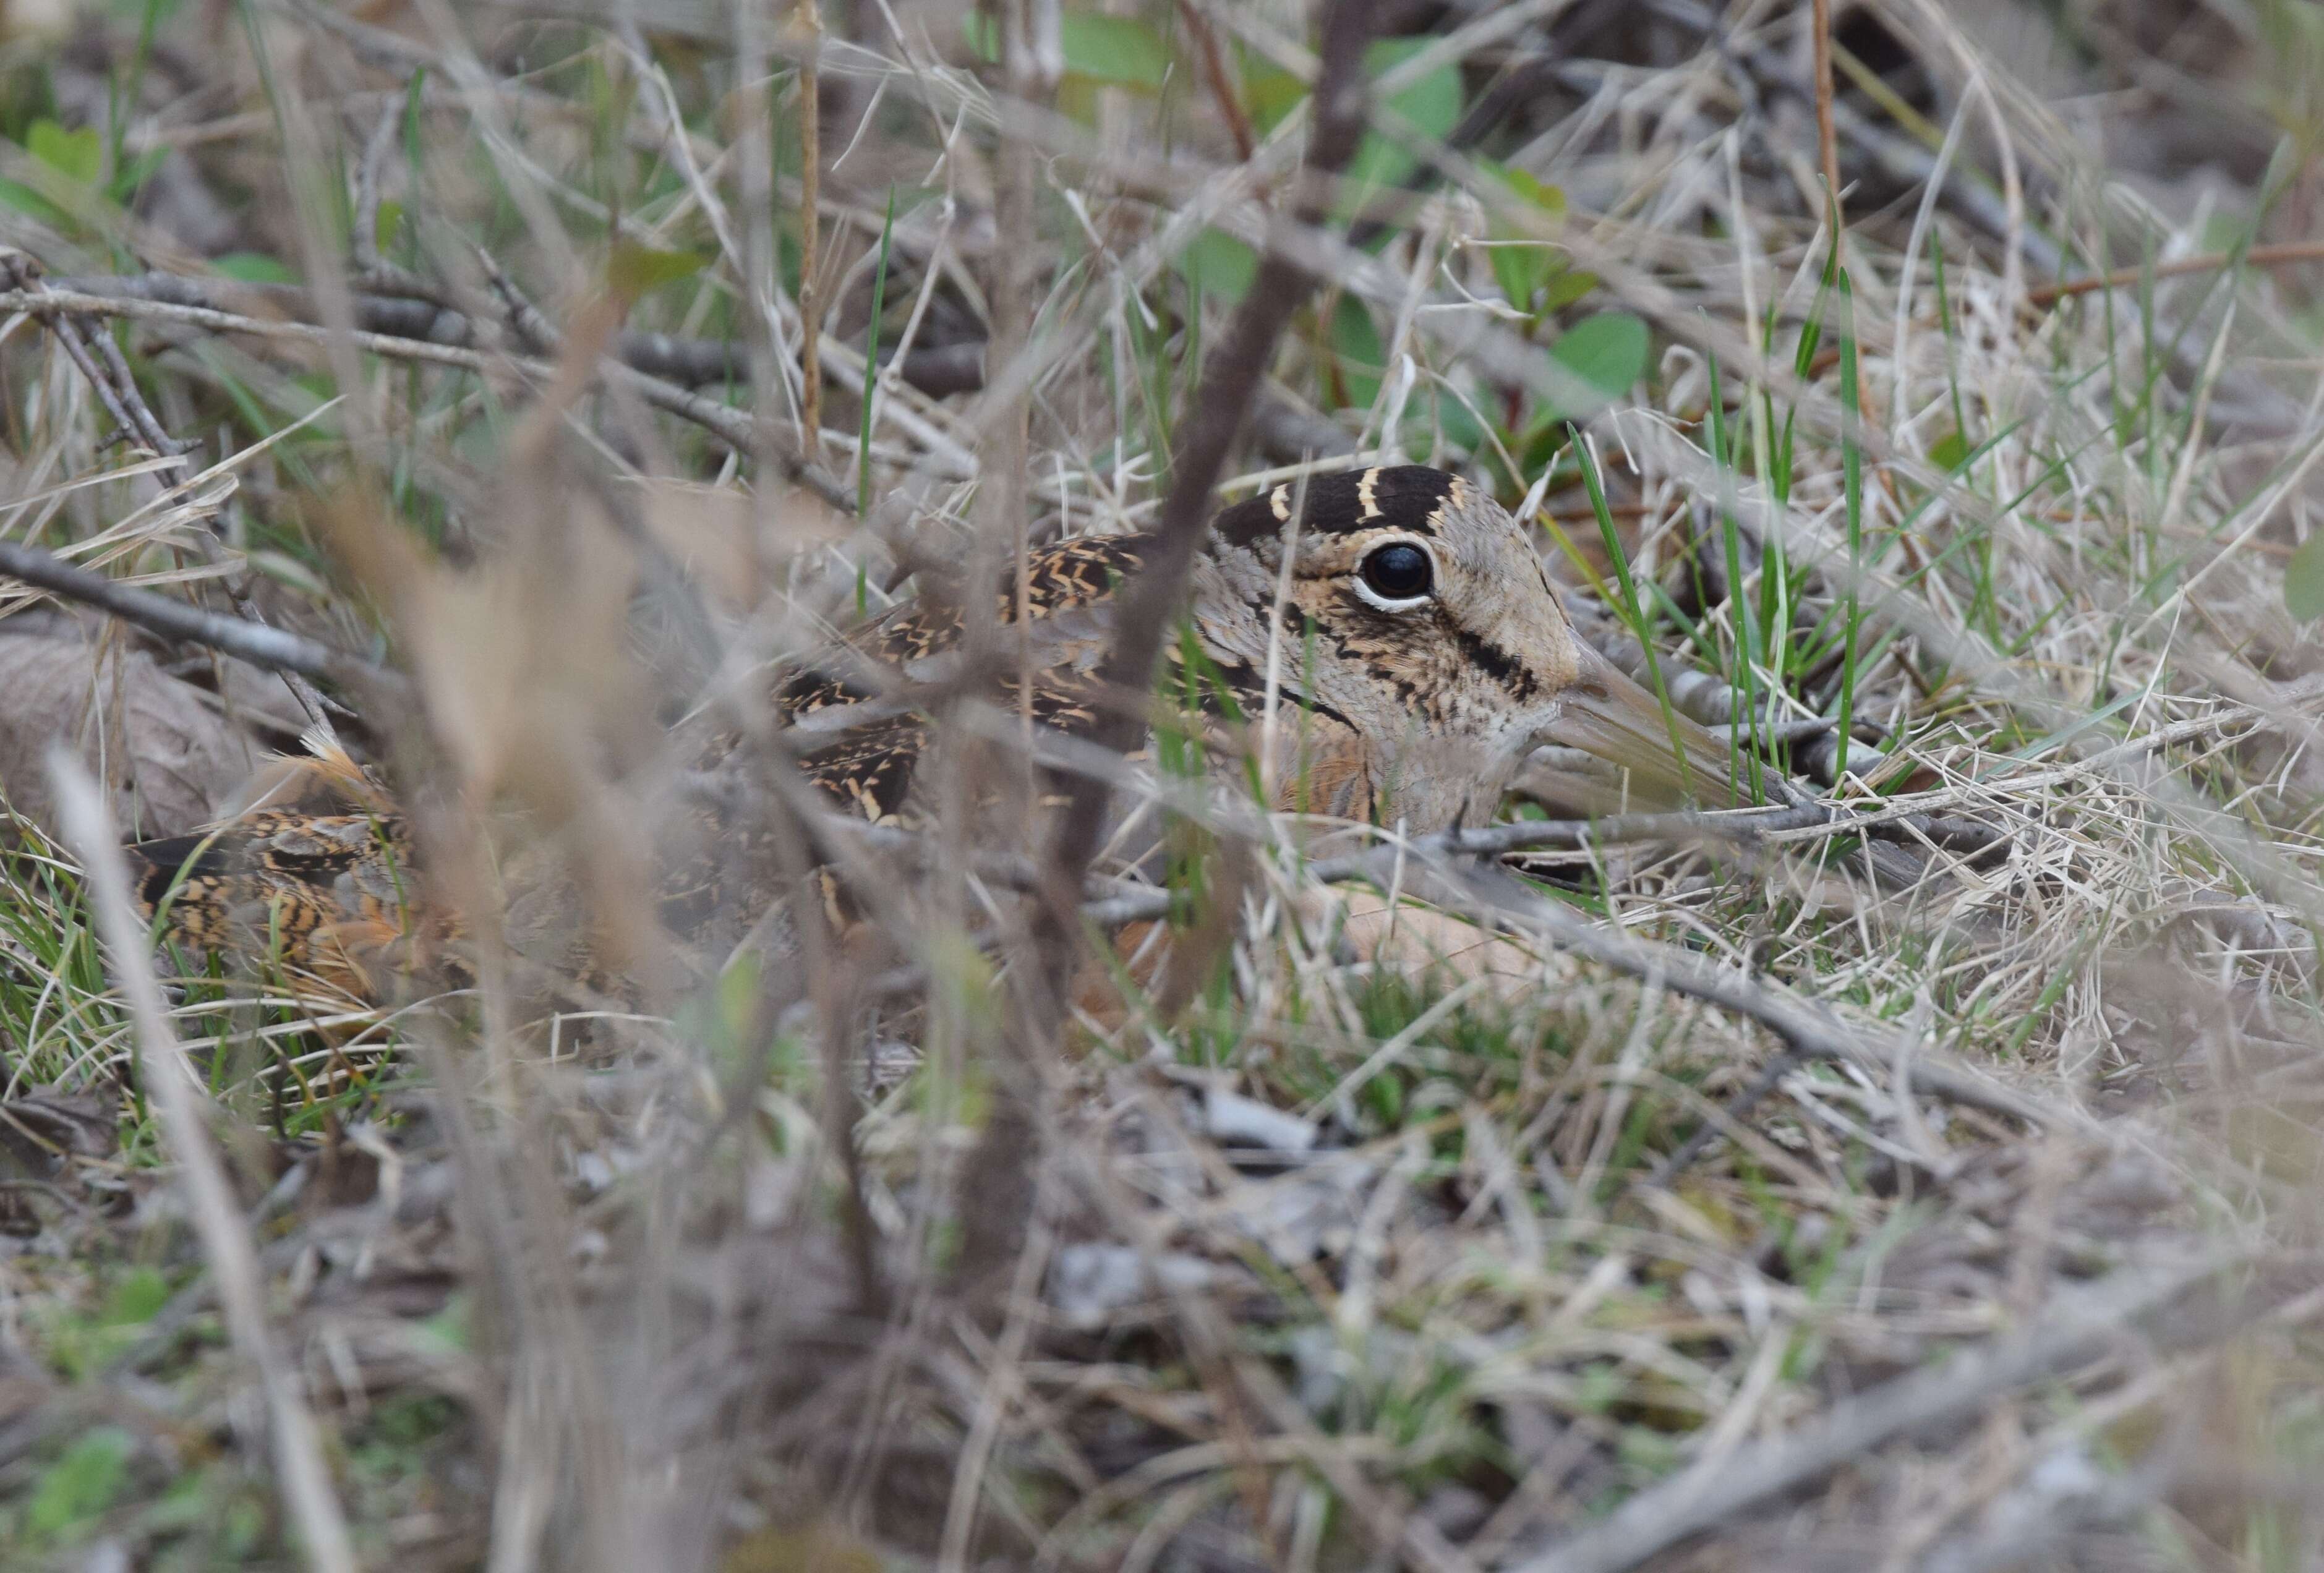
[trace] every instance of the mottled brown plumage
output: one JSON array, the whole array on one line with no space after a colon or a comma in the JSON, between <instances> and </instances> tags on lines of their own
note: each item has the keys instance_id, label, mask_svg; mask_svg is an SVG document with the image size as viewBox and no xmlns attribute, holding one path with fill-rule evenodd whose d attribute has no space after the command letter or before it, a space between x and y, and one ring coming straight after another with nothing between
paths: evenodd
<instances>
[{"instance_id":1,"label":"mottled brown plumage","mask_svg":"<svg viewBox=\"0 0 2324 1573\"><path fill-rule=\"evenodd\" d=\"M449 937L448 922L424 923L417 906L409 825L381 783L337 748L318 746L312 759L279 760L249 794L254 806L201 833L141 843L133 847L142 903L149 913L166 909L171 936L193 951L222 952L261 962L298 990L327 999L365 1000L377 997L386 968L421 936Z\"/></svg>"},{"instance_id":2,"label":"mottled brown plumage","mask_svg":"<svg viewBox=\"0 0 2324 1573\"><path fill-rule=\"evenodd\" d=\"M1194 568L1191 621L1204 668L1189 686L1219 712L1238 708L1256 738L1276 808L1392 823L1419 833L1489 819L1517 767L1539 742L1566 741L1706 797L1723 790L1725 745L1683 722L1679 756L1655 703L1573 635L1527 533L1486 494L1461 478L1419 465L1322 476L1271 491L1222 512ZM205 836L143 845L145 897L155 904L186 871L171 908L172 931L196 948L254 950L364 997L376 995L380 961L402 945L450 934L452 924L419 922L410 901L409 833L378 784L338 755L290 772L285 781L353 799L335 814L269 804ZM968 683L963 608L929 597L898 607L779 681L774 704L806 777L838 808L879 823L920 819L936 736L924 706ZM1085 730L1103 699L1098 679L1123 583L1140 569L1151 543L1134 535L1070 539L1033 553L1020 626L1016 578L996 591L998 702L1013 713L1022 696L1012 674L1025 658L1036 723L1065 734ZM733 895L715 830L668 871L664 915L682 924Z\"/></svg>"}]
</instances>

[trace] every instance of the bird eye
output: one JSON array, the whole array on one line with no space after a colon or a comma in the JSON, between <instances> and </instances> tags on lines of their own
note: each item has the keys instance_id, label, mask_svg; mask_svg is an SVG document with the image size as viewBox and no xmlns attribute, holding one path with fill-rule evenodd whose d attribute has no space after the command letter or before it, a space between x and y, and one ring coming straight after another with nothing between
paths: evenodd
<instances>
[{"instance_id":1,"label":"bird eye","mask_svg":"<svg viewBox=\"0 0 2324 1573\"><path fill-rule=\"evenodd\" d=\"M1409 603L1427 596L1433 586L1433 563L1426 550L1409 542L1393 542L1376 548L1365 557L1360 567L1360 583L1379 603Z\"/></svg>"}]
</instances>

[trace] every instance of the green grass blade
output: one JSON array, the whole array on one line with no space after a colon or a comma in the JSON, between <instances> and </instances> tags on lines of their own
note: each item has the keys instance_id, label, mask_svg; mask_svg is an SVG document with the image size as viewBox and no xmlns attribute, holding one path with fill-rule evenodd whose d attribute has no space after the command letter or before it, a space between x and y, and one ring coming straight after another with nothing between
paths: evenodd
<instances>
[{"instance_id":1,"label":"green grass blade","mask_svg":"<svg viewBox=\"0 0 2324 1573\"><path fill-rule=\"evenodd\" d=\"M871 508L872 428L879 369L878 355L895 212L895 189L890 185L873 280L865 356L865 367L860 421L858 506L859 517L868 516Z\"/></svg>"},{"instance_id":2,"label":"green grass blade","mask_svg":"<svg viewBox=\"0 0 2324 1573\"><path fill-rule=\"evenodd\" d=\"M1600 529L1602 541L1614 568L1621 593L1621 610L1629 629L1643 648L1654 690L1683 777L1687 758L1675 715L1627 557L1620 544L1595 461L1577 428L1568 422L1568 440L1576 457Z\"/></svg>"},{"instance_id":3,"label":"green grass blade","mask_svg":"<svg viewBox=\"0 0 2324 1573\"><path fill-rule=\"evenodd\" d=\"M1760 754L1760 710L1757 682L1760 654L1751 600L1745 589L1739 529L1732 497L1731 441L1726 427L1720 372L1716 355L1708 358L1709 388L1707 419L1710 455L1720 480L1719 515L1727 574L1728 602L1735 624L1737 673L1730 673L1730 686L1739 690L1736 713L1747 719L1749 730L1747 746L1730 728L1730 786L1740 776L1736 757L1738 751L1748 759L1754 800L1764 796Z\"/></svg>"},{"instance_id":4,"label":"green grass blade","mask_svg":"<svg viewBox=\"0 0 2324 1573\"><path fill-rule=\"evenodd\" d=\"M1852 285L1844 267L1836 275L1840 337L1840 390L1844 507L1851 572L1844 597L1843 653L1836 744L1835 784L1844 786L1854 709L1859 627L1858 584L1862 569L1863 487L1858 352Z\"/></svg>"}]
</instances>

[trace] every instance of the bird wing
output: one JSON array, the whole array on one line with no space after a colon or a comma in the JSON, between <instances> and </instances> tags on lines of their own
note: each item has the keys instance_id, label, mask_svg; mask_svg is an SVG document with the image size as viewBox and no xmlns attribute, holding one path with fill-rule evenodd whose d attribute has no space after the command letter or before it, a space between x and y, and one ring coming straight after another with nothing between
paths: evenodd
<instances>
[{"instance_id":1,"label":"bird wing","mask_svg":"<svg viewBox=\"0 0 2324 1573\"><path fill-rule=\"evenodd\" d=\"M836 805L880 823L905 817L918 768L927 750L927 720L914 698L959 680L966 639L959 603L926 596L894 609L789 676L777 690L778 713L800 747L798 768ZM1029 636L1034 716L1041 724L1067 731L1084 731L1095 716L1088 695L1111 635L1111 603L1121 584L1141 566L1151 550L1148 537L1128 535L1081 538L1051 545L1030 554L1026 578L1024 631ZM995 617L1003 629L1019 628L1017 584L1012 573L991 602ZM1001 686L1010 702L1015 699L1015 677L1004 674ZM1013 639L999 652L1006 667L1016 667Z\"/></svg>"},{"instance_id":2,"label":"bird wing","mask_svg":"<svg viewBox=\"0 0 2324 1573\"><path fill-rule=\"evenodd\" d=\"M372 963L380 953L414 931L409 834L403 817L391 812L325 814L293 809L264 809L196 834L142 842L130 847L139 897L148 915L165 912L171 934L190 948L269 956L291 974L307 974L359 998L373 992Z\"/></svg>"}]
</instances>

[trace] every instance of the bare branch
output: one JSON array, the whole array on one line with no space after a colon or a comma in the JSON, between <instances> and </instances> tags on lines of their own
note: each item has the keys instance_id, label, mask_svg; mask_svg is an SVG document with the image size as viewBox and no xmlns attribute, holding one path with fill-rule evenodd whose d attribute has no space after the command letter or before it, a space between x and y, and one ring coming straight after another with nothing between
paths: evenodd
<instances>
[{"instance_id":1,"label":"bare branch","mask_svg":"<svg viewBox=\"0 0 2324 1573\"><path fill-rule=\"evenodd\" d=\"M312 679L340 684L358 691L400 695L409 692L409 682L400 674L313 639L262 624L213 613L69 565L43 549L14 542L0 542L0 572L66 599L96 607L169 640L199 643L272 670L296 673Z\"/></svg>"},{"instance_id":2,"label":"bare branch","mask_svg":"<svg viewBox=\"0 0 2324 1573\"><path fill-rule=\"evenodd\" d=\"M1283 328L1314 284L1314 274L1281 248L1271 247L1206 366L1174 457L1175 478L1158 519L1153 554L1128 590L1102 670L1114 685L1140 693L1148 687L1167 625L1181 603L1211 512L1212 493L1268 371ZM1344 168L1353 155L1366 122L1363 54L1376 27L1377 0L1331 0L1323 19L1321 59L1297 220L1313 224L1323 216L1316 188ZM1048 858L1052 913L1047 941L1053 992L1061 989L1075 948L1064 916L1096 849L1111 795L1102 782L1075 781ZM1125 752L1143 725L1143 716L1109 717L1104 740Z\"/></svg>"}]
</instances>

